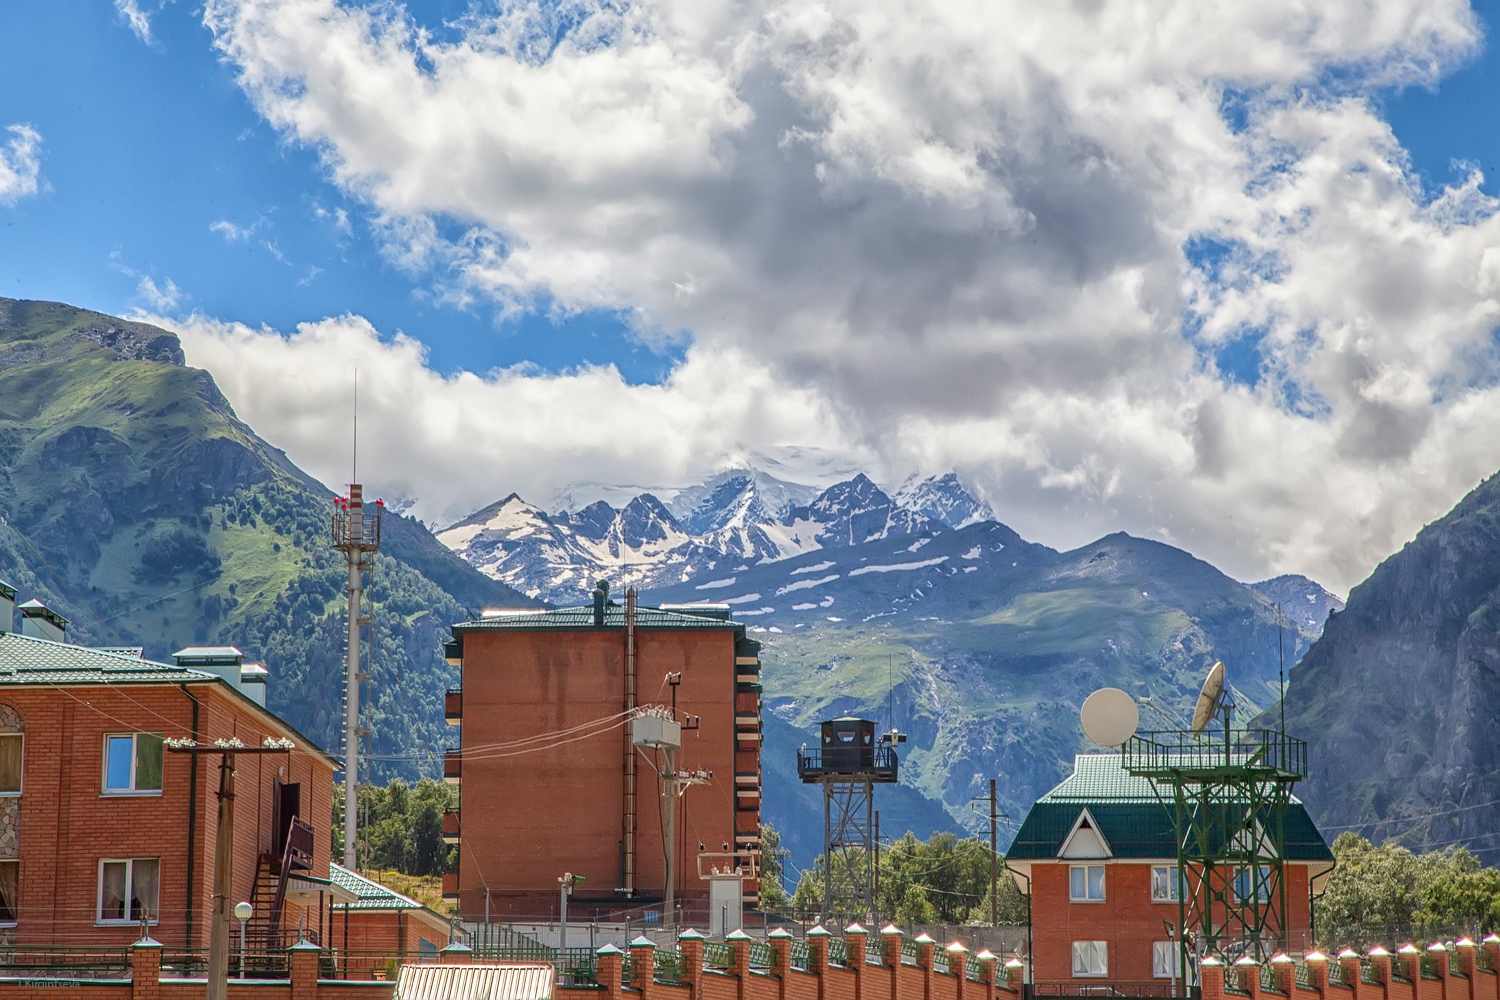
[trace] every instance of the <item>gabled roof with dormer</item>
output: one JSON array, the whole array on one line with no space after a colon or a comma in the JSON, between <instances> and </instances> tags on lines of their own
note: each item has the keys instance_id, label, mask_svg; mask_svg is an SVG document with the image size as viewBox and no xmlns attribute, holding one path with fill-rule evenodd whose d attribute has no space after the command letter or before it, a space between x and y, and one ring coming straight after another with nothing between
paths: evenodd
<instances>
[{"instance_id":1,"label":"gabled roof with dormer","mask_svg":"<svg viewBox=\"0 0 1500 1000\"><path fill-rule=\"evenodd\" d=\"M1097 832L1112 859L1175 859L1177 855L1172 819L1147 778L1131 775L1123 769L1119 752L1076 755L1074 772L1035 802L1007 852L1007 861L1058 860L1084 822ZM1293 796L1285 818L1285 852L1287 861L1333 861L1333 856L1302 802Z\"/></svg>"}]
</instances>

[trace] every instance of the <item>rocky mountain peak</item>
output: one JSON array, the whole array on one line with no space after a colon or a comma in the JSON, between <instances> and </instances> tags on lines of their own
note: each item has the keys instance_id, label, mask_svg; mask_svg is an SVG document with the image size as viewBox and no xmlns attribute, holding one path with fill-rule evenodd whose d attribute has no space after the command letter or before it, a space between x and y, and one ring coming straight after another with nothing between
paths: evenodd
<instances>
[{"instance_id":1,"label":"rocky mountain peak","mask_svg":"<svg viewBox=\"0 0 1500 1000\"><path fill-rule=\"evenodd\" d=\"M956 473L950 471L946 474L919 479L913 476L897 490L893 498L897 505L933 521L939 522L955 529L983 521L996 520L995 513L988 503L978 499L963 486Z\"/></svg>"}]
</instances>

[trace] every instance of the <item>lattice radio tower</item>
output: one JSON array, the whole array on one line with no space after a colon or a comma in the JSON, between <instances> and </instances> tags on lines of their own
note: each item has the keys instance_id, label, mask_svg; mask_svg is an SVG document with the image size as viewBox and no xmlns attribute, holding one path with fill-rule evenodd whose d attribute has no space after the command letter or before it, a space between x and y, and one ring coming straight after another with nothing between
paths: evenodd
<instances>
[{"instance_id":1,"label":"lattice radio tower","mask_svg":"<svg viewBox=\"0 0 1500 1000\"><path fill-rule=\"evenodd\" d=\"M348 604L348 627L346 677L344 847L344 867L356 869L357 799L359 720L359 683L370 676L360 670L361 627L372 624L372 616L362 608L366 572L373 574L374 558L380 547L383 501L377 500L372 508L365 508L361 485L356 482L350 484L348 496L335 498L331 522L333 546L345 556L348 573L346 589ZM351 479L357 479L357 377L356 373L355 463Z\"/></svg>"}]
</instances>

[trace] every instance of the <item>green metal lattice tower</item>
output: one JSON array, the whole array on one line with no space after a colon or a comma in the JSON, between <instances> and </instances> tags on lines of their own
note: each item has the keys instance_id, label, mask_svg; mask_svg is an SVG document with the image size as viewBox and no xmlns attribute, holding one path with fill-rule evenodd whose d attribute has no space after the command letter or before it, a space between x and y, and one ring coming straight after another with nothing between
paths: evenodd
<instances>
[{"instance_id":1,"label":"green metal lattice tower","mask_svg":"<svg viewBox=\"0 0 1500 1000\"><path fill-rule=\"evenodd\" d=\"M1171 818L1177 843L1179 880L1176 890L1179 911L1177 933L1180 970L1190 970L1190 957L1248 955L1261 962L1287 947L1288 925L1287 891L1284 873L1286 816L1294 784L1307 775L1307 743L1272 730L1232 730L1226 709L1223 731L1179 731L1136 733L1122 745L1122 767L1130 774L1147 778Z\"/></svg>"}]
</instances>

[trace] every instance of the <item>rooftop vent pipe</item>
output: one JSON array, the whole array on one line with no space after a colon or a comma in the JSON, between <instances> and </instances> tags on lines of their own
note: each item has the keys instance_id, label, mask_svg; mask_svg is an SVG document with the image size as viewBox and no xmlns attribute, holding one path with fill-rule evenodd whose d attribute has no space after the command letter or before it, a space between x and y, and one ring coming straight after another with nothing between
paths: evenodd
<instances>
[{"instance_id":1,"label":"rooftop vent pipe","mask_svg":"<svg viewBox=\"0 0 1500 1000\"><path fill-rule=\"evenodd\" d=\"M240 669L240 691L263 708L266 704L267 686L270 672L260 664L246 663Z\"/></svg>"},{"instance_id":2,"label":"rooftop vent pipe","mask_svg":"<svg viewBox=\"0 0 1500 1000\"><path fill-rule=\"evenodd\" d=\"M180 650L173 654L177 666L189 668L218 676L236 690L240 690L242 686L243 654L238 648L229 646L217 647L190 647Z\"/></svg>"},{"instance_id":3,"label":"rooftop vent pipe","mask_svg":"<svg viewBox=\"0 0 1500 1000\"><path fill-rule=\"evenodd\" d=\"M0 634L11 632L13 628L14 607L17 590L4 581L0 579Z\"/></svg>"},{"instance_id":4,"label":"rooftop vent pipe","mask_svg":"<svg viewBox=\"0 0 1500 1000\"><path fill-rule=\"evenodd\" d=\"M608 600L608 582L601 579L596 582L596 587L592 594L593 600L593 623L595 627L603 627L605 623L605 617Z\"/></svg>"},{"instance_id":5,"label":"rooftop vent pipe","mask_svg":"<svg viewBox=\"0 0 1500 1000\"><path fill-rule=\"evenodd\" d=\"M64 642L68 620L34 599L19 605L22 616L20 634L27 636L59 642Z\"/></svg>"}]
</instances>

